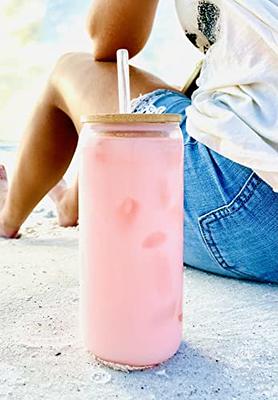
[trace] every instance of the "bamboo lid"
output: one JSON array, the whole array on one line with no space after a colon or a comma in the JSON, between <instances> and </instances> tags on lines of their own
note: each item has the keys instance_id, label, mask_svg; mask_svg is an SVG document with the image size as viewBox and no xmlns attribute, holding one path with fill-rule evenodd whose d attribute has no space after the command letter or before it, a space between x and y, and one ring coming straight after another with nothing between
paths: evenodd
<instances>
[{"instance_id":1,"label":"bamboo lid","mask_svg":"<svg viewBox=\"0 0 278 400\"><path fill-rule=\"evenodd\" d=\"M110 124L119 123L181 123L181 114L141 114L107 114L85 115L81 116L81 123L112 123Z\"/></svg>"}]
</instances>

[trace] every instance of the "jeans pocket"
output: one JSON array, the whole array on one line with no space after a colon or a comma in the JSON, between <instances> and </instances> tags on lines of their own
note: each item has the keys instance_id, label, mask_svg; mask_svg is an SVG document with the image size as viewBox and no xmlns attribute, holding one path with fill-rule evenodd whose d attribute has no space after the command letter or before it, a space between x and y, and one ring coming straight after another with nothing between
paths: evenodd
<instances>
[{"instance_id":1,"label":"jeans pocket","mask_svg":"<svg viewBox=\"0 0 278 400\"><path fill-rule=\"evenodd\" d=\"M199 217L199 227L203 239L210 254L219 266L243 278L268 282L278 282L278 225L277 219L278 207L278 195L253 172L247 180L238 194L230 203Z\"/></svg>"}]
</instances>

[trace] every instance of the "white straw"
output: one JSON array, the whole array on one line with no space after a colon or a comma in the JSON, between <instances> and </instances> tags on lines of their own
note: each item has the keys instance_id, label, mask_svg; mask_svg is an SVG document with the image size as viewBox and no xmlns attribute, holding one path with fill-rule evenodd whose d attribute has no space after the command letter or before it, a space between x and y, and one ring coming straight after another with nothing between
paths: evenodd
<instances>
[{"instance_id":1,"label":"white straw","mask_svg":"<svg viewBox=\"0 0 278 400\"><path fill-rule=\"evenodd\" d=\"M119 107L119 113L131 113L130 98L130 91L129 68L129 63L128 65L129 57L129 52L125 49L119 49L117 52L117 61L118 81L118 85Z\"/></svg>"}]
</instances>

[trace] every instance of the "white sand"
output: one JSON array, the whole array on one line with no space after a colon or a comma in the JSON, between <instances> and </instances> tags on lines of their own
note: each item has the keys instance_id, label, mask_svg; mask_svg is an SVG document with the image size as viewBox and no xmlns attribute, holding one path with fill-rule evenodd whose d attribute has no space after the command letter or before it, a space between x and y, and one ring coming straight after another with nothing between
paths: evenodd
<instances>
[{"instance_id":1,"label":"white sand","mask_svg":"<svg viewBox=\"0 0 278 400\"><path fill-rule=\"evenodd\" d=\"M213 399L273 400L278 399L278 286L258 284L227 279L192 270L185 271L184 330L184 340L177 354L169 361L157 368L141 372L123 373L99 366L83 348L78 329L78 309L79 297L78 274L78 228L61 229L57 226L54 214L47 202L42 203L24 226L22 239L12 241L0 240L0 399L99 400L162 400L187 399L198 400Z\"/></svg>"}]
</instances>

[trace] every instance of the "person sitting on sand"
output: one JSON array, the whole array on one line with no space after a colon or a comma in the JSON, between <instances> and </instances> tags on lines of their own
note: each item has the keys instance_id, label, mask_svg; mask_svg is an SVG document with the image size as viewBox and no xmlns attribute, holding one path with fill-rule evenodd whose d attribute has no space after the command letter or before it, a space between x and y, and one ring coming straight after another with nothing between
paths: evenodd
<instances>
[{"instance_id":1,"label":"person sitting on sand","mask_svg":"<svg viewBox=\"0 0 278 400\"><path fill-rule=\"evenodd\" d=\"M208 1L176 0L177 11L187 38L205 54L205 61L192 96L181 92L149 73L134 67L130 68L132 112L148 112L151 106L164 107L164 113L179 113L182 117L181 128L183 133L185 158L184 171L185 186L184 197L184 263L192 267L230 277L278 283L278 125L277 121L278 99L278 36L277 27L278 5L272 0L214 0ZM75 152L81 127L80 116L86 114L117 113L117 73L115 60L117 48L126 48L132 58L143 48L150 34L159 0L94 0L88 15L88 29L93 45L92 53L69 53L59 59L37 104L21 144L13 178L9 189L4 165L0 170L0 237L16 238L22 224L39 201L49 192L57 207L59 223L62 227L78 224L78 180L68 189L62 179Z\"/></svg>"}]
</instances>

